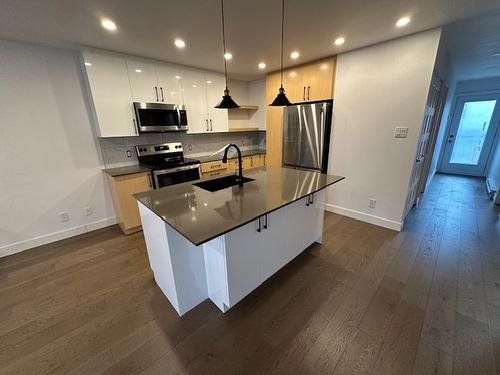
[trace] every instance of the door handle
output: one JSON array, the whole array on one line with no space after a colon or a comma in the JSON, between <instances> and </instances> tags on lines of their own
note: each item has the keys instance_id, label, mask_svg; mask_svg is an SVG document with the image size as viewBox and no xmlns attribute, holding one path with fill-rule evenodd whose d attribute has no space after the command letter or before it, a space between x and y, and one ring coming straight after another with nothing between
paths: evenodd
<instances>
[{"instance_id":1,"label":"door handle","mask_svg":"<svg viewBox=\"0 0 500 375\"><path fill-rule=\"evenodd\" d=\"M163 89L164 88L160 87L161 94L162 102L164 102L164 98Z\"/></svg>"},{"instance_id":2,"label":"door handle","mask_svg":"<svg viewBox=\"0 0 500 375\"><path fill-rule=\"evenodd\" d=\"M305 91L306 93L306 88L304 85L303 90L303 100L307 99L306 98Z\"/></svg>"},{"instance_id":3,"label":"door handle","mask_svg":"<svg viewBox=\"0 0 500 375\"><path fill-rule=\"evenodd\" d=\"M307 99L310 100L310 86L308 86L307 91Z\"/></svg>"},{"instance_id":4,"label":"door handle","mask_svg":"<svg viewBox=\"0 0 500 375\"><path fill-rule=\"evenodd\" d=\"M208 133L209 130L208 119L206 119L206 129Z\"/></svg>"},{"instance_id":5,"label":"door handle","mask_svg":"<svg viewBox=\"0 0 500 375\"><path fill-rule=\"evenodd\" d=\"M157 103L159 100L158 89L156 85L154 88L155 89L156 99Z\"/></svg>"},{"instance_id":6,"label":"door handle","mask_svg":"<svg viewBox=\"0 0 500 375\"><path fill-rule=\"evenodd\" d=\"M208 120L210 121L210 131L213 131L213 128L212 119Z\"/></svg>"}]
</instances>

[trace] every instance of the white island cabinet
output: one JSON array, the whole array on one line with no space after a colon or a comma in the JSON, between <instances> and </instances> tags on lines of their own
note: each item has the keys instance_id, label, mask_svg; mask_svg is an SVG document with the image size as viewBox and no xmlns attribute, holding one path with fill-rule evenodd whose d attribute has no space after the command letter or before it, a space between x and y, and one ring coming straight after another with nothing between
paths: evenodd
<instances>
[{"instance_id":1,"label":"white island cabinet","mask_svg":"<svg viewBox=\"0 0 500 375\"><path fill-rule=\"evenodd\" d=\"M314 242L321 242L323 226L325 188L340 181L343 177L283 168L261 168L246 175L254 179L241 186L233 186L213 193L189 183L134 195L138 201L150 264L157 284L181 316L209 297L221 311L225 312L240 301Z\"/></svg>"}]
</instances>

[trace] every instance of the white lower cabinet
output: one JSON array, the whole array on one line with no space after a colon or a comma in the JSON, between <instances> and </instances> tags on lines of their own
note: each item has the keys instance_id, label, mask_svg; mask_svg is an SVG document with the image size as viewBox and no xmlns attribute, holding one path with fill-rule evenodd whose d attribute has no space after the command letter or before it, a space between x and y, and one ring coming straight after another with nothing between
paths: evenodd
<instances>
[{"instance_id":1,"label":"white lower cabinet","mask_svg":"<svg viewBox=\"0 0 500 375\"><path fill-rule=\"evenodd\" d=\"M267 214L267 224L265 215L258 219L211 241L204 245L204 251L208 291L209 297L224 312L237 303L293 259L314 242L320 240L323 226L324 210L324 192L315 193L314 203L306 205L309 201L309 196L280 209Z\"/></svg>"}]
</instances>

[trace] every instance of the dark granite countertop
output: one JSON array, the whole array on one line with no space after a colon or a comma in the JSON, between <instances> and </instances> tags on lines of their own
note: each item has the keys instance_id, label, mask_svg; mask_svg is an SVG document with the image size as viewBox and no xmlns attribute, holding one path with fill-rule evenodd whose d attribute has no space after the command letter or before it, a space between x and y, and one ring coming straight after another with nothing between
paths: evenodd
<instances>
[{"instance_id":1,"label":"dark granite countertop","mask_svg":"<svg viewBox=\"0 0 500 375\"><path fill-rule=\"evenodd\" d=\"M259 217L327 187L344 179L344 177L288 168L270 167L261 167L249 171L245 171L244 175L255 180L245 183L242 187L236 186L217 191L212 193L193 185L196 181L188 182L142 193L134 194L135 198L142 203L195 245L199 245L250 222Z\"/></svg>"},{"instance_id":2,"label":"dark granite countertop","mask_svg":"<svg viewBox=\"0 0 500 375\"><path fill-rule=\"evenodd\" d=\"M200 160L200 162L207 162L221 160L223 156L223 152L219 154L211 156L198 156L194 157L186 156L194 159ZM255 149L251 150L247 150L241 151L242 155L242 157L262 154L266 154L266 149ZM235 151L229 158L230 159L236 159L237 155Z\"/></svg>"},{"instance_id":3,"label":"dark granite countertop","mask_svg":"<svg viewBox=\"0 0 500 375\"><path fill-rule=\"evenodd\" d=\"M103 171L112 177L114 177L145 172L149 172L150 170L149 168L139 165L134 165L132 166L121 167L106 169Z\"/></svg>"}]
</instances>

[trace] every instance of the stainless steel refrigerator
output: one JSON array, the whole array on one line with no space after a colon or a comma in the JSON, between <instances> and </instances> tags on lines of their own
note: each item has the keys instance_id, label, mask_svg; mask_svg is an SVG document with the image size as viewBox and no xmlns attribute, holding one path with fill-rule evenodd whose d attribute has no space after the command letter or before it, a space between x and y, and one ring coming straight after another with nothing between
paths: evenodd
<instances>
[{"instance_id":1,"label":"stainless steel refrigerator","mask_svg":"<svg viewBox=\"0 0 500 375\"><path fill-rule=\"evenodd\" d=\"M333 104L332 100L323 102L307 103L294 105L285 107L283 121L284 128L283 145L283 166L314 170L320 171L326 174L328 165L328 154L329 150Z\"/></svg>"}]
</instances>

